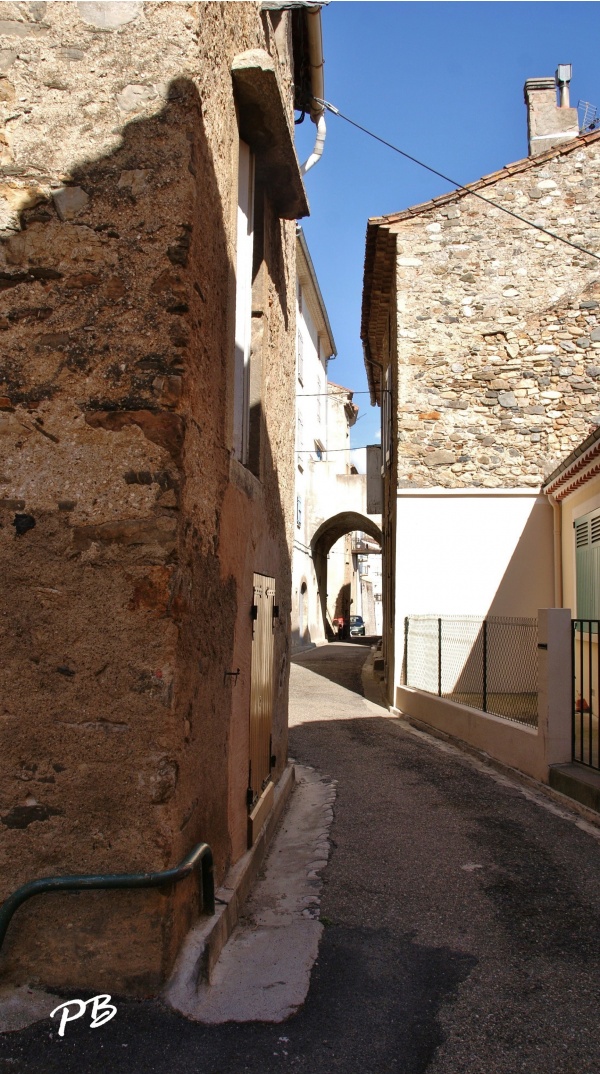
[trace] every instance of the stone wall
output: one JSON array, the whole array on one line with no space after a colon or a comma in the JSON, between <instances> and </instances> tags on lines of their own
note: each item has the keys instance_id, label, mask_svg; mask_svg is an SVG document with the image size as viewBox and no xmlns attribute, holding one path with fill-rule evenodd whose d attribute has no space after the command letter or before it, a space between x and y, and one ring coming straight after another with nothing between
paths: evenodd
<instances>
[{"instance_id":1,"label":"stone wall","mask_svg":"<svg viewBox=\"0 0 600 1074\"><path fill-rule=\"evenodd\" d=\"M538 486L546 474L600 422L600 263L468 195L457 195L385 219L392 232L397 232L398 464L399 486L487 487ZM541 158L520 162L477 184L478 193L594 252L600 252L600 142L595 135Z\"/></svg>"},{"instance_id":2,"label":"stone wall","mask_svg":"<svg viewBox=\"0 0 600 1074\"><path fill-rule=\"evenodd\" d=\"M265 267L262 275L263 439L259 478L231 462L234 271L238 132L230 69L234 54L253 48L271 50L291 116L289 34L274 35L256 3L4 3L0 15L0 226L0 544L3 568L0 829L2 833L1 897L38 875L161 870L176 863L201 839L214 846L217 881L245 849L252 571L276 575L281 616L275 639L277 672L273 744L279 774L286 762L287 665L292 517L295 224L279 219L265 198ZM197 909L192 880L172 892L40 897L20 910L12 923L0 964L7 980L39 979L47 984L145 993L158 988ZM224 676L240 666L239 681Z\"/></svg>"}]
</instances>

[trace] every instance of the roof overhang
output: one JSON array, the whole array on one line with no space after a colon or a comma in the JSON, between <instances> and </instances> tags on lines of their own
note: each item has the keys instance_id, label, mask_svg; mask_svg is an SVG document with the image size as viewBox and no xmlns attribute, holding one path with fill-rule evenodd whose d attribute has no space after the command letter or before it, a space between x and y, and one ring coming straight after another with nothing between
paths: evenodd
<instances>
[{"instance_id":1,"label":"roof overhang","mask_svg":"<svg viewBox=\"0 0 600 1074\"><path fill-rule=\"evenodd\" d=\"M542 491L551 496L553 500L559 502L578 489L600 473L600 427L597 427L553 472L546 480L542 487Z\"/></svg>"},{"instance_id":2,"label":"roof overhang","mask_svg":"<svg viewBox=\"0 0 600 1074\"><path fill-rule=\"evenodd\" d=\"M361 339L363 343L365 364L372 405L381 402L381 370L376 367L384 361L384 341L388 331L390 310L394 294L396 259L396 235L385 218L373 218L368 221L364 267L361 324Z\"/></svg>"},{"instance_id":3,"label":"roof overhang","mask_svg":"<svg viewBox=\"0 0 600 1074\"><path fill-rule=\"evenodd\" d=\"M256 161L256 178L267 186L269 195L279 216L286 219L296 219L309 215L309 207L294 144L294 139L273 59L264 49L253 49L237 55L233 60L231 71L238 111L240 136L254 150Z\"/></svg>"}]
</instances>

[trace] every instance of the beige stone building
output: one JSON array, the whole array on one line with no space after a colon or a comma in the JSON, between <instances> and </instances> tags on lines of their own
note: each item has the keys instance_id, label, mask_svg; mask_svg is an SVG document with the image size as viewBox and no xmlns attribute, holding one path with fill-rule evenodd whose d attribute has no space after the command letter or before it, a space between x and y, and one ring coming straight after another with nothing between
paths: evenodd
<instances>
[{"instance_id":1,"label":"beige stone building","mask_svg":"<svg viewBox=\"0 0 600 1074\"><path fill-rule=\"evenodd\" d=\"M309 210L293 142L293 109L310 110L320 42L319 5L240 3L62 3L3 3L0 26L0 339L0 515L3 693L0 709L0 899L36 876L159 872L179 863L199 841L212 846L217 883L247 849L287 761L287 711L294 478L296 223ZM153 993L165 978L198 908L197 879L164 889L37 896L14 915L0 957L2 980L143 994Z\"/></svg>"},{"instance_id":2,"label":"beige stone building","mask_svg":"<svg viewBox=\"0 0 600 1074\"><path fill-rule=\"evenodd\" d=\"M404 618L411 614L536 616L538 608L560 606L551 505L540 492L544 477L600 423L600 293L598 195L600 132L578 134L576 110L557 104L555 79L531 79L525 85L530 155L464 188L389 216L368 221L361 332L373 399L382 405L383 461L385 480L384 537L387 559L384 574L384 642L388 697L392 705L401 676ZM558 242L548 232L555 233L575 245Z\"/></svg>"}]
</instances>

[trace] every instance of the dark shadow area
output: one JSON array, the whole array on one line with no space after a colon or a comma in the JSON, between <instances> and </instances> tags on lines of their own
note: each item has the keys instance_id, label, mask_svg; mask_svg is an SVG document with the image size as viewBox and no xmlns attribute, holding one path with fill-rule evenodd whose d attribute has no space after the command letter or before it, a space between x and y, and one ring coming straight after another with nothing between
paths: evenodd
<instances>
[{"instance_id":1,"label":"dark shadow area","mask_svg":"<svg viewBox=\"0 0 600 1074\"><path fill-rule=\"evenodd\" d=\"M338 925L326 928L320 943L319 960L313 971L307 1002L298 1014L278 1025L255 1024L198 1025L154 1003L135 1003L112 996L119 1013L99 1032L91 1032L88 1017L67 1026L64 1040L49 1039L47 1022L20 1033L0 1037L0 1060L9 1063L18 1055L19 1074L98 1074L131 1074L133 1069L165 1074L185 1069L204 1074L276 1074L292 1069L303 1074L361 1073L425 1074L444 1036L439 1019L440 1007L451 1000L476 963L471 956L445 948L429 947L409 937L394 936L388 929L365 925L356 929Z\"/></svg>"},{"instance_id":2,"label":"dark shadow area","mask_svg":"<svg viewBox=\"0 0 600 1074\"><path fill-rule=\"evenodd\" d=\"M320 718L293 726L290 738L295 758L338 781L330 860L323 874L321 921L325 925L306 1000L299 1012L280 1024L231 1024L212 1026L191 1023L157 1004L116 999L117 1016L93 1032L84 1018L67 1026L64 1040L49 1037L49 1022L0 1038L0 1058L21 1074L130 1074L137 1070L163 1074L186 1070L199 1074L396 1074L425 1074L434 1067L444 1074L522 1070L524 1074L594 1073L597 1062L597 982L600 971L597 937L600 926L600 868L589 834L525 796L512 783L500 784L465 759L406 731L390 718L353 716L351 704L345 718Z\"/></svg>"},{"instance_id":3,"label":"dark shadow area","mask_svg":"<svg viewBox=\"0 0 600 1074\"><path fill-rule=\"evenodd\" d=\"M337 640L326 645L320 646L306 653L301 653L292 657L292 663L308 667L311 672L358 694L364 696L362 687L361 672L368 655L368 651L366 645L367 639L351 639L362 643L357 645Z\"/></svg>"}]
</instances>

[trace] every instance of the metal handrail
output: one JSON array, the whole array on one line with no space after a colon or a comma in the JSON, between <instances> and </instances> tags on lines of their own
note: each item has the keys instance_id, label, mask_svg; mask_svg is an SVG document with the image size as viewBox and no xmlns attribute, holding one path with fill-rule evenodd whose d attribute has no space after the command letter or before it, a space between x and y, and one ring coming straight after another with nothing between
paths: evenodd
<instances>
[{"instance_id":1,"label":"metal handrail","mask_svg":"<svg viewBox=\"0 0 600 1074\"><path fill-rule=\"evenodd\" d=\"M20 905L35 895L53 891L132 888L151 888L179 882L200 867L202 871L202 908L211 916L215 911L213 860L212 850L208 844L200 843L186 856L179 865L162 872L133 874L78 875L40 878L29 882L20 887L0 905L0 950L13 915Z\"/></svg>"}]
</instances>

